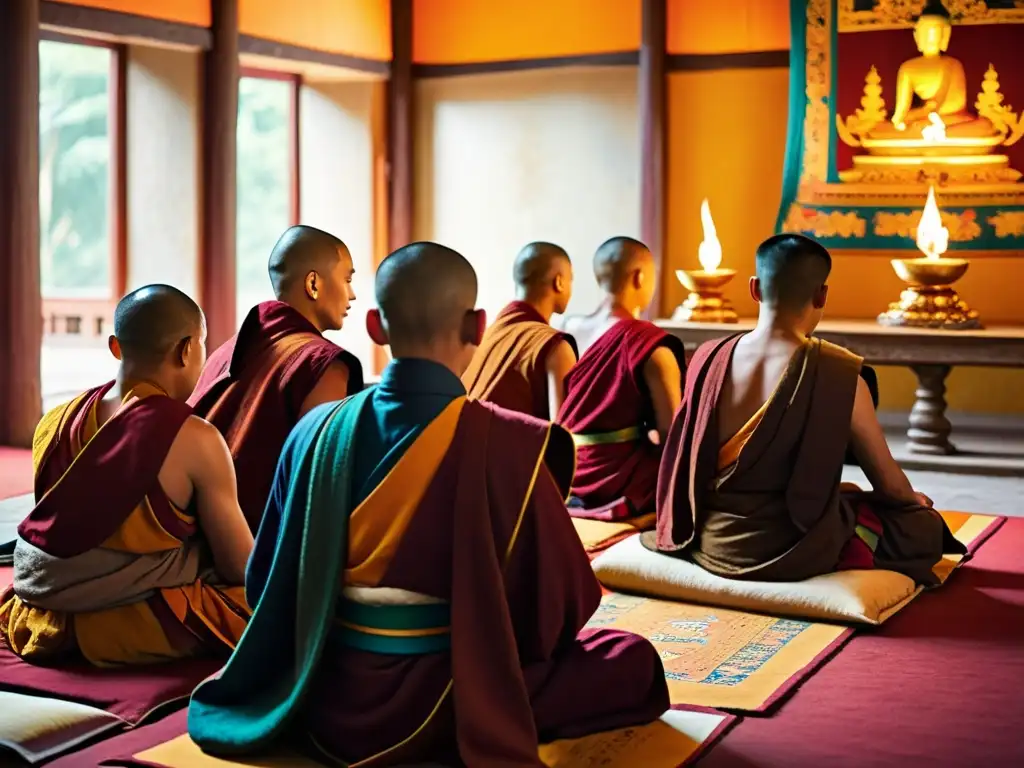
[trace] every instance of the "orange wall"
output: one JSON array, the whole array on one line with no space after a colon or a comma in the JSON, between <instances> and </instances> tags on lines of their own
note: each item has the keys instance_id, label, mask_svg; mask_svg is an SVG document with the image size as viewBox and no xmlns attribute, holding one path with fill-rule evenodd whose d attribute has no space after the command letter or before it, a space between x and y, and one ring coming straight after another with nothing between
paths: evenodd
<instances>
[{"instance_id":1,"label":"orange wall","mask_svg":"<svg viewBox=\"0 0 1024 768\"><path fill-rule=\"evenodd\" d=\"M210 0L150 0L69 0L73 4L138 15L206 27L211 24Z\"/></svg>"},{"instance_id":2,"label":"orange wall","mask_svg":"<svg viewBox=\"0 0 1024 768\"><path fill-rule=\"evenodd\" d=\"M550 57L637 50L640 44L641 17L640 0L413 0L414 16L413 59L419 63L449 64Z\"/></svg>"},{"instance_id":3,"label":"orange wall","mask_svg":"<svg viewBox=\"0 0 1024 768\"><path fill-rule=\"evenodd\" d=\"M751 69L670 74L668 84L667 239L662 314L669 316L686 296L673 271L678 268L698 268L697 251L702 235L699 212L701 200L707 196L724 251L723 265L739 271L726 292L741 316L754 317L757 308L747 293L746 282L754 267L754 252L759 242L773 232L779 201L786 132L788 69ZM902 285L885 258L836 256L831 278L827 315L831 317L872 319L898 296ZM1024 324L1024 303L1019 300L1019 287L1024 284L1024 259L977 259L959 284L963 295L988 323ZM950 409L974 412L1024 413L1024 370L955 368L947 382ZM880 370L882 409L907 410L913 404L914 376L906 367Z\"/></svg>"},{"instance_id":4,"label":"orange wall","mask_svg":"<svg viewBox=\"0 0 1024 768\"><path fill-rule=\"evenodd\" d=\"M692 54L709 54L789 49L789 0L668 0L667 47L669 53Z\"/></svg>"},{"instance_id":5,"label":"orange wall","mask_svg":"<svg viewBox=\"0 0 1024 768\"><path fill-rule=\"evenodd\" d=\"M267 0L239 0L239 27L241 33L307 48L379 60L391 59L390 0Z\"/></svg>"}]
</instances>

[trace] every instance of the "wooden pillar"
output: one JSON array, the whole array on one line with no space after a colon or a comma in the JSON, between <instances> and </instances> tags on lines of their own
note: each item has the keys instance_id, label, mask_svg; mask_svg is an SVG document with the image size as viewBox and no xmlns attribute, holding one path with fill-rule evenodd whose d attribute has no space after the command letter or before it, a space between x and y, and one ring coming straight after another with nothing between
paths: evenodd
<instances>
[{"instance_id":1,"label":"wooden pillar","mask_svg":"<svg viewBox=\"0 0 1024 768\"><path fill-rule=\"evenodd\" d=\"M0 445L30 447L35 426L41 415L41 344L43 332L39 256L39 0L10 0L5 5L0 26Z\"/></svg>"},{"instance_id":2,"label":"wooden pillar","mask_svg":"<svg viewBox=\"0 0 1024 768\"><path fill-rule=\"evenodd\" d=\"M388 168L389 229L388 248L389 252L411 242L413 226L413 92L412 57L413 13L412 0L391 0L392 60L387 90L388 128L387 158Z\"/></svg>"},{"instance_id":3,"label":"wooden pillar","mask_svg":"<svg viewBox=\"0 0 1024 768\"><path fill-rule=\"evenodd\" d=\"M665 194L664 181L666 118L666 50L667 16L666 0L642 0L642 32L639 63L639 94L641 118L641 237L654 255L658 278L653 300L646 313L651 317L661 315L661 303L664 260L664 206Z\"/></svg>"},{"instance_id":4,"label":"wooden pillar","mask_svg":"<svg viewBox=\"0 0 1024 768\"><path fill-rule=\"evenodd\" d=\"M200 302L206 314L208 327L208 346L212 349L226 341L236 331L236 156L239 64L238 23L238 0L219 0L212 4L212 48L204 53L203 65L202 144L202 221L200 263Z\"/></svg>"}]
</instances>

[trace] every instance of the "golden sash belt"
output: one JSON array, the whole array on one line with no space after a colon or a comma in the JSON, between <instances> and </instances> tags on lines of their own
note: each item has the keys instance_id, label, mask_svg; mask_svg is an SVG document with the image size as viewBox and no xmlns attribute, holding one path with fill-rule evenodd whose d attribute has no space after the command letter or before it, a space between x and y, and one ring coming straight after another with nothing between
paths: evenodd
<instances>
[{"instance_id":1,"label":"golden sash belt","mask_svg":"<svg viewBox=\"0 0 1024 768\"><path fill-rule=\"evenodd\" d=\"M577 447L626 443L635 441L640 439L643 433L640 427L633 426L609 432L586 434L573 434L573 441Z\"/></svg>"}]
</instances>

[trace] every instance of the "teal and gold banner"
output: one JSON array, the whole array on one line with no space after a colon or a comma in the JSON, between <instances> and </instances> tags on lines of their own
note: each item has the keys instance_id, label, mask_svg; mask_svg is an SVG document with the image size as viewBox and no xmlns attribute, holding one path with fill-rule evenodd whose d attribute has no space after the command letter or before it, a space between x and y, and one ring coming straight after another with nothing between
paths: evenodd
<instances>
[{"instance_id":1,"label":"teal and gold banner","mask_svg":"<svg viewBox=\"0 0 1024 768\"><path fill-rule=\"evenodd\" d=\"M943 225L949 230L949 250L969 254L1024 252L1024 71L1019 58L1024 46L1024 3L997 0L791 0L792 47L788 136L782 202L776 228L810 234L835 251L915 252L915 237L929 189L934 187Z\"/></svg>"}]
</instances>

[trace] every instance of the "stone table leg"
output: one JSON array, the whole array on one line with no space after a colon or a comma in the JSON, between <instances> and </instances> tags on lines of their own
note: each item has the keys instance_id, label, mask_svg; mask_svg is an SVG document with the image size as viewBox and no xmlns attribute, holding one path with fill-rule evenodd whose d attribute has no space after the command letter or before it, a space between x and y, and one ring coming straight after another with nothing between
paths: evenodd
<instances>
[{"instance_id":1,"label":"stone table leg","mask_svg":"<svg viewBox=\"0 0 1024 768\"><path fill-rule=\"evenodd\" d=\"M935 455L947 455L955 453L956 449L948 439L953 427L945 415L947 405L944 394L946 390L945 381L951 369L949 365L916 365L911 367L918 379L918 387L915 393L916 399L910 414L907 434L910 452Z\"/></svg>"}]
</instances>

